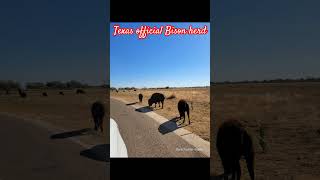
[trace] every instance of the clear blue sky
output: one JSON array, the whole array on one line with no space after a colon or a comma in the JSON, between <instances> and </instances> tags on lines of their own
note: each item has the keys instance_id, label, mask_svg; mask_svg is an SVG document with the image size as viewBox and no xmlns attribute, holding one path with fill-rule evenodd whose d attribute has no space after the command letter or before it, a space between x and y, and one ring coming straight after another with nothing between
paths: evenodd
<instances>
[{"instance_id":1,"label":"clear blue sky","mask_svg":"<svg viewBox=\"0 0 320 180\"><path fill-rule=\"evenodd\" d=\"M283 78L297 78L311 76L320 77L320 25L319 21L320 17L320 1L314 0L303 1L293 0L271 0L267 1L245 0L230 0L226 1L222 0L216 0L211 4L214 10L212 15L215 23L211 26L214 28L213 44L214 50L210 52L213 53L213 75L212 80L217 81L224 81L257 80Z\"/></svg>"},{"instance_id":2,"label":"clear blue sky","mask_svg":"<svg viewBox=\"0 0 320 180\"><path fill-rule=\"evenodd\" d=\"M163 35L150 35L145 39L139 41L136 35L112 36L114 23L110 25L110 78L111 86L116 87L163 87L168 86L173 87L206 86L210 84L210 33L203 35L177 35L166 37ZM143 25L155 26L159 27L162 25L173 25L182 28L187 28L190 24L194 27L202 27L206 24L210 30L210 23L121 23L116 23L123 27L128 27L137 28Z\"/></svg>"},{"instance_id":3,"label":"clear blue sky","mask_svg":"<svg viewBox=\"0 0 320 180\"><path fill-rule=\"evenodd\" d=\"M76 80L90 84L100 84L107 80L107 70L106 66L107 62L106 51L107 45L106 36L107 22L106 1L66 0L30 0L32 1L19 0L13 1L6 0L1 1L0 10L0 79L10 80L15 80L20 82L37 81L43 82L55 80L65 81L70 80Z\"/></svg>"}]
</instances>

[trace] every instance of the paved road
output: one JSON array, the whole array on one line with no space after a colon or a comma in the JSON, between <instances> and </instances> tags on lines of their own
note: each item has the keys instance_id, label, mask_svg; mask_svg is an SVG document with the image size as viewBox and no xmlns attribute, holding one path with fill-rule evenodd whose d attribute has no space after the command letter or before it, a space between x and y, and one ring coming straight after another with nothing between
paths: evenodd
<instances>
[{"instance_id":1,"label":"paved road","mask_svg":"<svg viewBox=\"0 0 320 180\"><path fill-rule=\"evenodd\" d=\"M68 138L56 139L52 139L49 137L53 134L46 129L29 122L20 119L2 115L0 115L0 140L1 144L0 149L0 180L14 180L18 179L49 180L70 180L68 179L87 180L89 179L94 180L104 180L109 179L109 163L103 160L95 153L100 150L106 149L107 145L98 145L90 149L72 141Z\"/></svg>"},{"instance_id":2,"label":"paved road","mask_svg":"<svg viewBox=\"0 0 320 180\"><path fill-rule=\"evenodd\" d=\"M197 151L193 151L194 147L189 144L180 137L173 133L161 134L158 129L160 125L154 120L150 117L146 115L142 112L135 111L133 107L129 106L118 100L111 98L110 101L110 113L111 117L116 121L119 127L121 135L127 147L129 157L204 157L204 155ZM180 150L184 149L184 151Z\"/></svg>"}]
</instances>

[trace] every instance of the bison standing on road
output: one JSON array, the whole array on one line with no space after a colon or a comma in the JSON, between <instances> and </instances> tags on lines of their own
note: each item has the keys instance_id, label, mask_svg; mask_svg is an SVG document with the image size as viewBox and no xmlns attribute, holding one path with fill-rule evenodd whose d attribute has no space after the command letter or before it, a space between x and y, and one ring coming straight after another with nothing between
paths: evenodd
<instances>
[{"instance_id":1,"label":"bison standing on road","mask_svg":"<svg viewBox=\"0 0 320 180\"><path fill-rule=\"evenodd\" d=\"M59 93L60 95L64 95L64 94L61 90Z\"/></svg>"},{"instance_id":2,"label":"bison standing on road","mask_svg":"<svg viewBox=\"0 0 320 180\"><path fill-rule=\"evenodd\" d=\"M239 161L243 155L246 160L247 167L251 180L254 180L254 152L252 140L248 133L238 120L228 120L221 125L218 131L217 136L216 146L223 165L224 171L225 176L232 174L232 179L240 180L241 174L241 169Z\"/></svg>"},{"instance_id":3,"label":"bison standing on road","mask_svg":"<svg viewBox=\"0 0 320 180\"><path fill-rule=\"evenodd\" d=\"M43 91L42 96L47 97L48 95L45 91L44 93Z\"/></svg>"},{"instance_id":4,"label":"bison standing on road","mask_svg":"<svg viewBox=\"0 0 320 180\"><path fill-rule=\"evenodd\" d=\"M178 103L178 109L180 116L180 120L183 116L183 123L185 122L186 116L185 118L185 113L187 113L189 122L190 125L189 109L189 106L187 102L184 100L180 100Z\"/></svg>"},{"instance_id":5,"label":"bison standing on road","mask_svg":"<svg viewBox=\"0 0 320 180\"><path fill-rule=\"evenodd\" d=\"M143 95L141 94L137 95L139 96L139 102L141 103L143 99Z\"/></svg>"},{"instance_id":6,"label":"bison standing on road","mask_svg":"<svg viewBox=\"0 0 320 180\"><path fill-rule=\"evenodd\" d=\"M91 109L92 116L94 120L95 125L94 129L97 131L100 126L101 133L102 131L103 133L103 120L105 113L104 105L100 102L98 101L94 103L93 102Z\"/></svg>"},{"instance_id":7,"label":"bison standing on road","mask_svg":"<svg viewBox=\"0 0 320 180\"><path fill-rule=\"evenodd\" d=\"M152 106L153 103L155 103L155 108L158 102L159 104L159 108L160 106L160 101L162 105L162 109L163 108L164 100L165 100L165 96L163 94L159 93L154 93L148 101L149 106Z\"/></svg>"}]
</instances>

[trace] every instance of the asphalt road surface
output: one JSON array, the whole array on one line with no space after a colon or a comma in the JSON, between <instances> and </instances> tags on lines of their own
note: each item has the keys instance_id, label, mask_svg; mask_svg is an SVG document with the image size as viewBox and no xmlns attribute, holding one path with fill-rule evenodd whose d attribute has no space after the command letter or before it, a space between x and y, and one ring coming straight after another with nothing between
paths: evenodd
<instances>
[{"instance_id":1,"label":"asphalt road surface","mask_svg":"<svg viewBox=\"0 0 320 180\"><path fill-rule=\"evenodd\" d=\"M198 151L196 151L194 147L177 135L173 133L161 134L158 129L160 125L153 119L142 112L136 111L133 107L129 106L118 100L111 98L110 101L110 116L115 120L119 127L121 135L127 147L129 157L206 157Z\"/></svg>"},{"instance_id":2,"label":"asphalt road surface","mask_svg":"<svg viewBox=\"0 0 320 180\"><path fill-rule=\"evenodd\" d=\"M96 153L97 149L103 150L108 145L98 145L87 150L84 146L74 142L67 138L55 139L51 139L52 132L51 132L44 128L17 118L9 117L10 116L0 115L0 180L14 180L18 179L49 180L70 180L68 179L86 180L90 179L95 180L104 180L109 179L109 164L108 160L101 160Z\"/></svg>"}]
</instances>

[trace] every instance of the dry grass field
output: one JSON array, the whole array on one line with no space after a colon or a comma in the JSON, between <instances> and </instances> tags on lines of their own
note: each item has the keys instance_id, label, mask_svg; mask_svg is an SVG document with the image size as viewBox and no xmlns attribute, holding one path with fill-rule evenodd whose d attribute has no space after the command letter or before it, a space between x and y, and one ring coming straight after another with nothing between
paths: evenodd
<instances>
[{"instance_id":1,"label":"dry grass field","mask_svg":"<svg viewBox=\"0 0 320 180\"><path fill-rule=\"evenodd\" d=\"M143 99L142 106L148 106L148 100L152 94L156 92L163 93L166 98L174 94L175 98L171 99L165 99L164 104L164 108L162 109L157 106L153 111L165 117L169 120L171 120L179 116L179 113L177 107L178 101L181 99L186 99L191 107L191 101L193 109L192 110L190 106L190 113L191 125L188 124L188 118L182 126L188 130L198 135L209 142L210 138L210 94L208 86L207 88L180 88L158 89L150 89L133 91L133 90L123 92L121 89L119 92L113 91L109 93L111 93L111 97L115 97L123 99L131 103L138 102L138 94L143 94ZM183 120L175 122L179 125L181 124Z\"/></svg>"},{"instance_id":2,"label":"dry grass field","mask_svg":"<svg viewBox=\"0 0 320 180\"><path fill-rule=\"evenodd\" d=\"M7 113L29 119L36 118L48 122L53 125L68 130L77 130L87 128L93 128L94 124L91 115L91 104L97 100L101 101L105 104L106 114L109 114L108 110L109 102L107 99L107 90L105 89L93 88L95 89L84 89L87 94L76 94L74 90L63 90L65 96L59 95L59 90L46 90L48 97L42 97L42 90L31 90L27 91L27 98L21 98L18 93L18 91L11 91L10 95L5 95L2 91L0 97L0 113ZM105 133L98 133L99 137L105 142L109 143L109 132L108 125L109 121L105 117L104 121Z\"/></svg>"},{"instance_id":3,"label":"dry grass field","mask_svg":"<svg viewBox=\"0 0 320 180\"><path fill-rule=\"evenodd\" d=\"M320 179L320 87L320 83L286 83L282 84L249 84L227 85L215 85L211 86L211 101L214 103L211 109L213 118L211 129L212 138L211 145L211 175L217 175L223 173L222 166L215 145L215 141L217 129L222 122L230 118L235 118L240 120L246 127L253 138L256 153L255 164L256 179L277 179L281 180L292 179ZM242 169L243 179L250 179L243 159L241 163Z\"/></svg>"}]
</instances>

